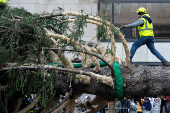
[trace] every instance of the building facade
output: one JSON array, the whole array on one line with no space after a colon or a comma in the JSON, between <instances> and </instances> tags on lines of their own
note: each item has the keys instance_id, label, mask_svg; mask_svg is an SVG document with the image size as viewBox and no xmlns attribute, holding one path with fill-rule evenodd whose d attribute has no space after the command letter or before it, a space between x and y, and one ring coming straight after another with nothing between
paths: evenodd
<instances>
[{"instance_id":1,"label":"building facade","mask_svg":"<svg viewBox=\"0 0 170 113\"><path fill-rule=\"evenodd\" d=\"M66 11L77 11L84 10L84 12L90 14L94 16L96 16L98 12L104 10L102 9L106 9L106 15L109 15L110 19L110 20L115 26L119 27L122 25L128 24L134 22L138 19L137 17L136 10L140 7L144 7L146 8L148 13L151 17L153 21L155 38L155 46L158 51L169 61L170 61L170 56L169 58L170 52L169 53L170 43L170 0L115 0L98 0L100 2L98 3L96 2L97 0L28 0L11 0L7 2L9 3L8 4L13 7L23 7L32 13L51 12L59 7L63 8ZM151 65L159 65L160 61L150 52L148 48L144 45L137 50L135 56L134 54L133 62L141 63L145 63ZM124 29L121 29L124 35L130 49L133 43L138 35L138 31L137 28L128 28ZM96 25L88 24L86 29L85 27L85 33L83 39L86 41L90 40L97 32L97 27ZM122 56L120 57L124 60L125 58L125 54L124 49L122 44L117 36L115 36L117 49L116 54L117 55ZM109 44L110 40L109 39L104 42L100 43L106 46ZM98 37L92 41L96 42L98 41ZM72 55L70 55L71 59Z\"/></svg>"}]
</instances>

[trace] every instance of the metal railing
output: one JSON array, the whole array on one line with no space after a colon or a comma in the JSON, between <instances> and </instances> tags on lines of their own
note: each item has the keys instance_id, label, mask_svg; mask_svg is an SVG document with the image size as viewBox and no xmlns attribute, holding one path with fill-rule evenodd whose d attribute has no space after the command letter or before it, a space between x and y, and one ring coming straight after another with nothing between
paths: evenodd
<instances>
[{"instance_id":1,"label":"metal railing","mask_svg":"<svg viewBox=\"0 0 170 113\"><path fill-rule=\"evenodd\" d=\"M129 113L130 112L137 113L138 111L139 110L143 112L142 108L138 108L136 111L131 109L125 108L115 108L114 111L114 113ZM157 111L158 112L159 110L159 113L161 109L159 108L152 108L150 111L150 113L153 113ZM140 111L140 113L141 113L141 112Z\"/></svg>"},{"instance_id":2,"label":"metal railing","mask_svg":"<svg viewBox=\"0 0 170 113\"><path fill-rule=\"evenodd\" d=\"M128 113L129 111L129 109L127 108L115 108L114 111L114 113ZM137 113L137 112L136 111L136 113Z\"/></svg>"},{"instance_id":3,"label":"metal railing","mask_svg":"<svg viewBox=\"0 0 170 113\"><path fill-rule=\"evenodd\" d=\"M115 108L114 111L114 113L129 113L131 109L127 108ZM75 113L80 113L86 111L86 109L85 108L79 109L76 107L75 109ZM109 112L109 108L104 108L104 110L101 110L103 111L99 113L108 113ZM154 110L159 111L161 110L159 109L154 108L150 110L151 112L149 113L154 113ZM138 109L139 110L143 111L141 110L143 109L139 108L135 111L135 113L137 113ZM133 112L133 113L134 113L134 112Z\"/></svg>"}]
</instances>

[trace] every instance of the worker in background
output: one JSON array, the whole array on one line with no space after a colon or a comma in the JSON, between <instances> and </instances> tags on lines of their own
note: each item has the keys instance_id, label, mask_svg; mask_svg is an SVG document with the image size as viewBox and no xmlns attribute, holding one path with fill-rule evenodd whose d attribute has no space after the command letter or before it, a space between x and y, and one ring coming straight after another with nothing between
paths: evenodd
<instances>
[{"instance_id":1,"label":"worker in background","mask_svg":"<svg viewBox=\"0 0 170 113\"><path fill-rule=\"evenodd\" d=\"M6 0L0 0L0 10L4 10L6 6Z\"/></svg>"},{"instance_id":2,"label":"worker in background","mask_svg":"<svg viewBox=\"0 0 170 113\"><path fill-rule=\"evenodd\" d=\"M137 49L141 46L146 44L149 49L158 59L162 61L162 65L164 66L168 66L168 61L166 61L166 60L155 48L154 43L154 39L153 26L152 21L149 15L148 13L147 15L146 9L142 7L141 7L137 10L138 18L139 18L136 22L129 24L120 26L122 27L120 28L126 28L137 27L138 25L139 35L140 35L137 39L133 44L131 48L130 53L131 54L130 59L132 60L133 57Z\"/></svg>"},{"instance_id":3,"label":"worker in background","mask_svg":"<svg viewBox=\"0 0 170 113\"><path fill-rule=\"evenodd\" d=\"M0 3L5 3L6 5L6 0L0 0Z\"/></svg>"}]
</instances>

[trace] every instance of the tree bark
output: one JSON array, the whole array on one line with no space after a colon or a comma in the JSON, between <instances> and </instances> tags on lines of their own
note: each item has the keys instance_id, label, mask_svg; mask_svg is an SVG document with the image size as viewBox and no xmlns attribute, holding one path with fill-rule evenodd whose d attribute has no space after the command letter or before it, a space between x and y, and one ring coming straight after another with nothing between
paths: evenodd
<instances>
[{"instance_id":1,"label":"tree bark","mask_svg":"<svg viewBox=\"0 0 170 113\"><path fill-rule=\"evenodd\" d=\"M128 67L122 65L121 68L122 75L124 84L124 95L130 98L132 97L134 98L147 96L150 97L155 97L159 95L169 95L170 91L169 87L170 77L170 69L169 67L157 66L134 65L132 65ZM90 83L91 84L83 84L79 81L75 80L71 82L71 85L73 89L73 95L78 94L87 93L96 95L105 99L105 100L112 101L116 98L116 85L114 82L114 87L109 86L105 84L100 80L98 80L91 78ZM54 85L56 91L57 89L57 94L55 95L65 94L65 92L69 92L69 89L70 83L68 82L65 83L65 77L67 77L67 75L62 74L58 74L58 82ZM101 67L101 70L97 73L101 75L111 76L111 73L110 68L106 67ZM80 67L82 68L74 69L75 70L81 70L86 72L93 72L93 68L88 68Z\"/></svg>"},{"instance_id":2,"label":"tree bark","mask_svg":"<svg viewBox=\"0 0 170 113\"><path fill-rule=\"evenodd\" d=\"M122 69L122 73L124 81L124 84L126 84L126 86L124 89L124 95L131 97L142 97L146 96L151 97L155 97L159 95L169 95L170 91L169 87L170 77L170 69L169 67L159 66L154 66L136 65L133 65L129 66L129 69L122 66L121 69Z\"/></svg>"},{"instance_id":3,"label":"tree bark","mask_svg":"<svg viewBox=\"0 0 170 113\"><path fill-rule=\"evenodd\" d=\"M159 95L169 95L170 91L169 87L170 77L170 69L169 67L155 66L136 65L132 65L128 67L122 65L121 67L122 75L125 86L123 89L124 91L124 96L127 96L128 98L135 97L135 98L147 96L148 97L155 97ZM114 101L116 92L116 88L111 87L104 84L99 81L98 82L94 79L91 78L90 84L82 84L79 82L72 82L72 86L74 90L73 93L74 94L87 93L96 95L105 99L109 101ZM63 80L60 76L59 80L60 81L56 83L55 88L55 89L60 91L63 93L69 90L68 88L69 84L65 84L64 85ZM100 75L104 74L108 76L110 76L111 73L109 68L107 67L101 67L101 71L99 73ZM87 72L93 70L90 68L85 68L81 67L83 68L78 68L80 69Z\"/></svg>"}]
</instances>

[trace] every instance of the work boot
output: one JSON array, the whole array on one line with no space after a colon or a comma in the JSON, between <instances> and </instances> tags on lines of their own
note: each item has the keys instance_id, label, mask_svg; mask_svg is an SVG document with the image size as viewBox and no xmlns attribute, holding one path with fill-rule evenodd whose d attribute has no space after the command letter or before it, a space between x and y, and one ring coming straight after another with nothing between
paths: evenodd
<instances>
[{"instance_id":1,"label":"work boot","mask_svg":"<svg viewBox=\"0 0 170 113\"><path fill-rule=\"evenodd\" d=\"M168 64L169 66L168 61L163 61L162 64L162 66L168 66Z\"/></svg>"}]
</instances>

